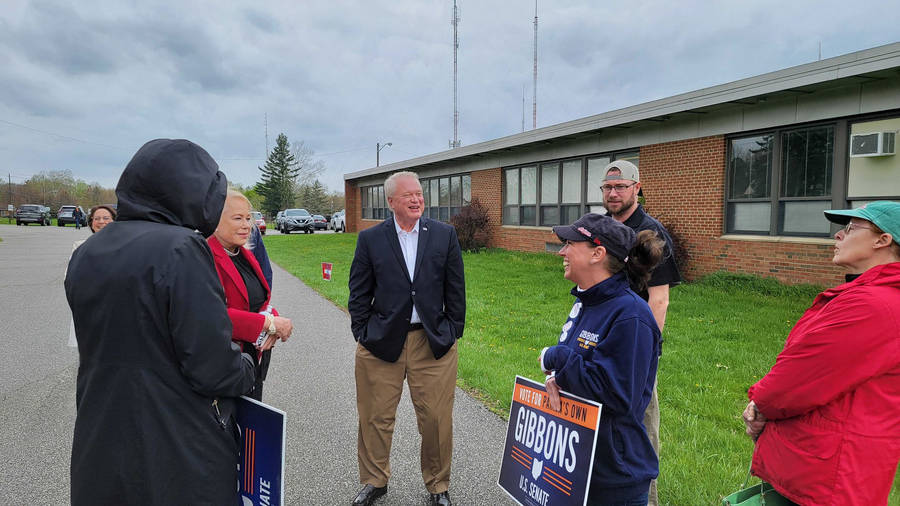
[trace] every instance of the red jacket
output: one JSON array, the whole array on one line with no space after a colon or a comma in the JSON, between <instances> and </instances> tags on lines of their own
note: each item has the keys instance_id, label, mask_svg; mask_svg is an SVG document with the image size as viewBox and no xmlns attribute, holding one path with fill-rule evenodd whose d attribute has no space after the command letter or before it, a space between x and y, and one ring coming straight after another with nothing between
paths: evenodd
<instances>
[{"instance_id":1,"label":"red jacket","mask_svg":"<svg viewBox=\"0 0 900 506\"><path fill-rule=\"evenodd\" d=\"M221 244L214 236L209 236L208 242L213 254L218 275L224 289L229 316L233 327L232 341L243 341L255 343L262 332L265 322L265 315L250 311L247 289L242 277ZM267 295L263 309L268 306L271 296L271 291L263 275L259 264L250 250L243 247L239 248L240 253L250 264L266 291ZM273 315L278 315L277 311L272 310Z\"/></svg>"},{"instance_id":2,"label":"red jacket","mask_svg":"<svg viewBox=\"0 0 900 506\"><path fill-rule=\"evenodd\" d=\"M870 268L855 280L822 292L793 328L772 370L749 390L749 396L769 421L757 442L753 460L753 472L791 500L802 505L886 505L900 457L900 262Z\"/></svg>"}]
</instances>

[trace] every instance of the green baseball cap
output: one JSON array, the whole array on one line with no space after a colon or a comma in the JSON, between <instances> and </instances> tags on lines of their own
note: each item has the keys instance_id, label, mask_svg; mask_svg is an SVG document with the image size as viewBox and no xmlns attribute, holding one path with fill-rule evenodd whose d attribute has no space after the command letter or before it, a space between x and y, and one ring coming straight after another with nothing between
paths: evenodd
<instances>
[{"instance_id":1,"label":"green baseball cap","mask_svg":"<svg viewBox=\"0 0 900 506\"><path fill-rule=\"evenodd\" d=\"M874 201L855 209L841 210L828 210L824 211L825 217L832 222L843 225L847 224L851 218L858 218L866 220L874 224L883 231L891 235L894 242L900 243L900 202L886 201Z\"/></svg>"}]
</instances>

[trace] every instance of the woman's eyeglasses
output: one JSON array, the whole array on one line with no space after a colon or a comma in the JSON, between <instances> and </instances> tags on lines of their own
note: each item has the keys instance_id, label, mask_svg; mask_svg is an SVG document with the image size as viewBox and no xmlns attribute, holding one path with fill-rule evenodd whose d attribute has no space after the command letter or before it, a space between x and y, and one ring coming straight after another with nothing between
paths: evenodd
<instances>
[{"instance_id":1,"label":"woman's eyeglasses","mask_svg":"<svg viewBox=\"0 0 900 506\"><path fill-rule=\"evenodd\" d=\"M859 229L872 229L872 227L868 226L860 225L852 222L848 222L846 226L843 229L843 230L845 234L849 234L852 230Z\"/></svg>"}]
</instances>

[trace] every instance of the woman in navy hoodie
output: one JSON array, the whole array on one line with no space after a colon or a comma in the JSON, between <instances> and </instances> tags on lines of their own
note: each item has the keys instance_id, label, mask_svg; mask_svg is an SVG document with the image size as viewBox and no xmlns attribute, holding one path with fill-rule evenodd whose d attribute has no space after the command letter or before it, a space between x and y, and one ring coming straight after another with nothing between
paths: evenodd
<instances>
[{"instance_id":1,"label":"woman in navy hoodie","mask_svg":"<svg viewBox=\"0 0 900 506\"><path fill-rule=\"evenodd\" d=\"M636 236L633 230L610 217L591 213L584 216L571 225L554 227L553 231L565 243L559 254L563 259L565 278L577 284L571 292L576 299L556 345L543 350L540 357L541 367L548 376L547 387L552 396L560 389L602 403L602 407L588 505L646 505L650 481L658 476L658 460L649 440L642 419L651 396L657 370L661 334L647 303L629 288L629 278L645 283L651 271L662 257L664 242L652 231L643 231Z\"/></svg>"}]
</instances>

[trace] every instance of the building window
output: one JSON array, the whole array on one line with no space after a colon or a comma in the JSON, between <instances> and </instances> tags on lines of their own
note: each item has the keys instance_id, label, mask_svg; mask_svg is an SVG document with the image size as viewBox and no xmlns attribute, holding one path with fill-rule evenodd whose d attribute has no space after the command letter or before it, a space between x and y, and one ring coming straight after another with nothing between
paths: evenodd
<instances>
[{"instance_id":1,"label":"building window","mask_svg":"<svg viewBox=\"0 0 900 506\"><path fill-rule=\"evenodd\" d=\"M503 223L515 225L536 225L537 185L537 166L528 166L510 169L505 172L506 189L504 201Z\"/></svg>"},{"instance_id":2,"label":"building window","mask_svg":"<svg viewBox=\"0 0 900 506\"><path fill-rule=\"evenodd\" d=\"M605 213L601 188L604 175L602 171L611 159L626 159L637 165L639 161L638 152L634 151L612 155L582 157L578 158L505 169L504 176L503 225L530 225L551 226L574 223L584 212Z\"/></svg>"},{"instance_id":3,"label":"building window","mask_svg":"<svg viewBox=\"0 0 900 506\"><path fill-rule=\"evenodd\" d=\"M461 208L471 203L471 176L467 174L425 179L420 180L423 190L425 202L425 209L423 215L432 219L447 221L453 216L459 213Z\"/></svg>"},{"instance_id":4,"label":"building window","mask_svg":"<svg viewBox=\"0 0 900 506\"><path fill-rule=\"evenodd\" d=\"M581 215L582 187L582 159L550 163L541 165L540 192L541 226L551 226L572 223Z\"/></svg>"},{"instance_id":5,"label":"building window","mask_svg":"<svg viewBox=\"0 0 900 506\"><path fill-rule=\"evenodd\" d=\"M895 200L900 201L900 155L882 156L859 156L851 147L848 164L847 197L854 207L858 207L869 201L884 200ZM883 132L895 132L900 131L900 116L883 116L874 120L868 119L852 123L849 128L850 146L855 136L864 136L869 137L873 134L879 135Z\"/></svg>"},{"instance_id":6,"label":"building window","mask_svg":"<svg viewBox=\"0 0 900 506\"><path fill-rule=\"evenodd\" d=\"M729 145L727 205L727 232L734 233L778 235L829 236L831 227L821 212L832 207L832 182L835 127L831 125L794 129L787 129L748 137L731 139Z\"/></svg>"},{"instance_id":7,"label":"building window","mask_svg":"<svg viewBox=\"0 0 900 506\"><path fill-rule=\"evenodd\" d=\"M607 156L587 158L587 173L586 202L589 212L598 212L603 213L603 197L602 188L604 176L603 169L610 163L611 158Z\"/></svg>"},{"instance_id":8,"label":"building window","mask_svg":"<svg viewBox=\"0 0 900 506\"><path fill-rule=\"evenodd\" d=\"M383 185L361 187L361 206L363 219L384 219L390 215L386 202Z\"/></svg>"}]
</instances>

